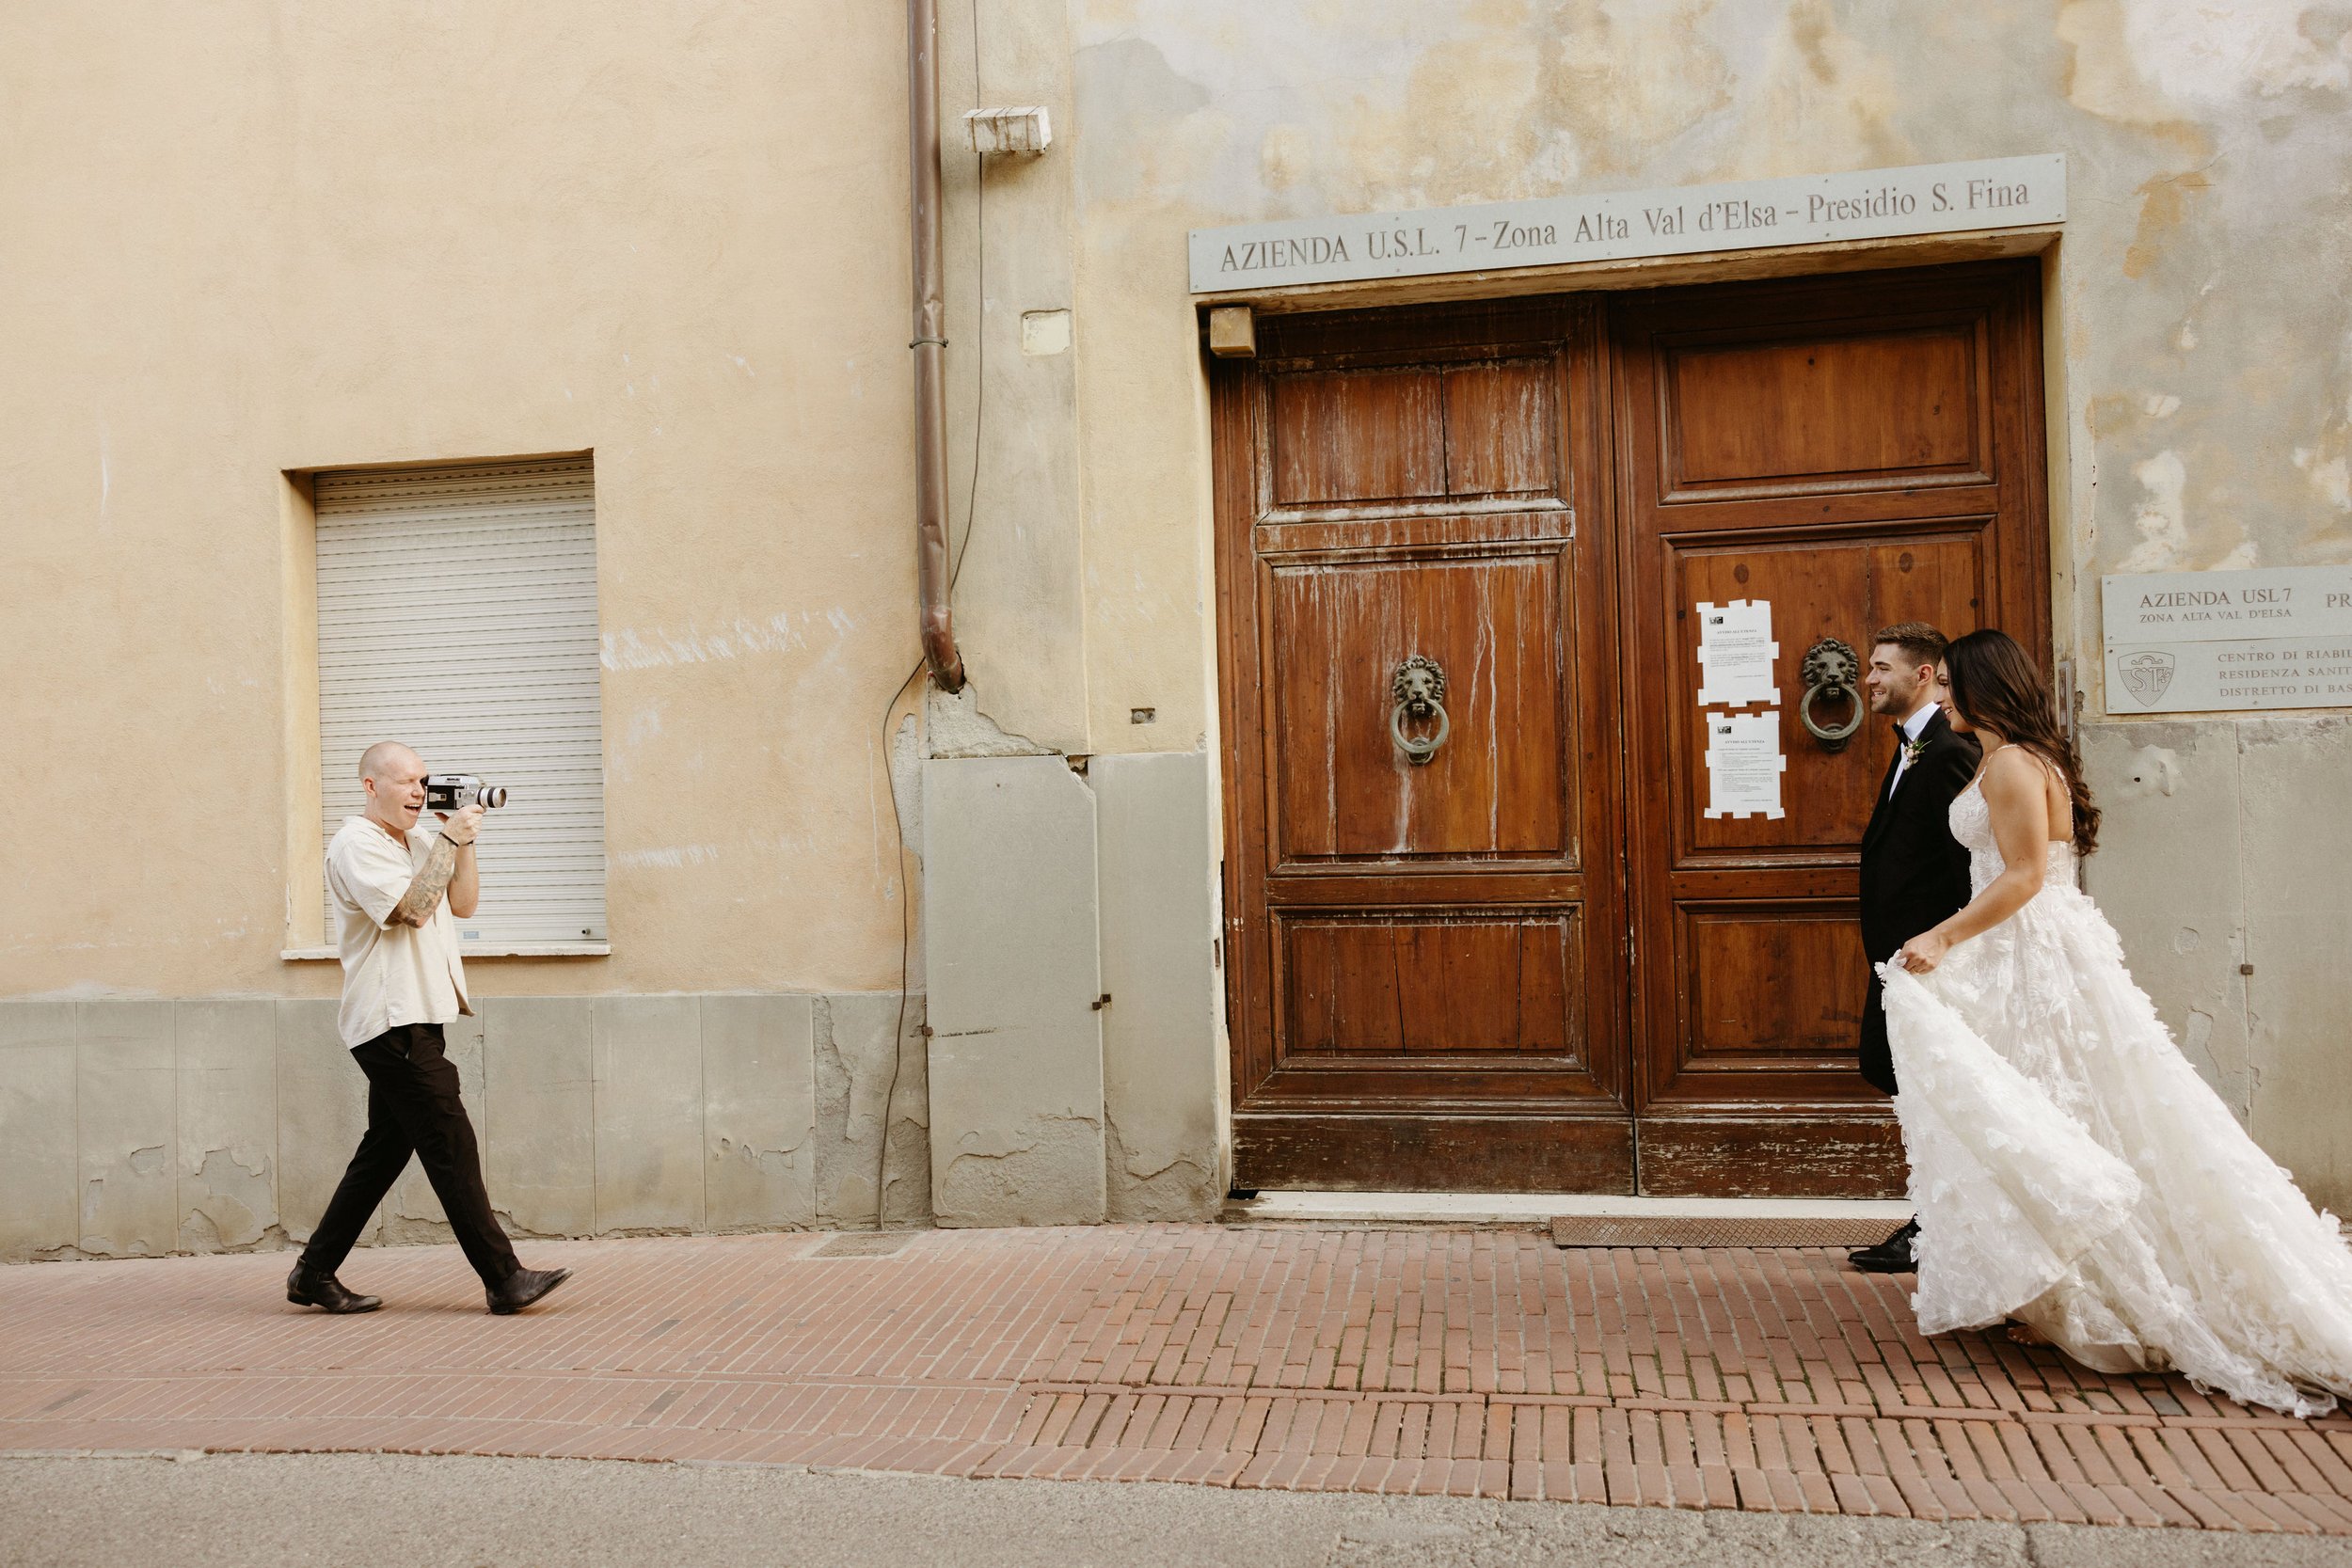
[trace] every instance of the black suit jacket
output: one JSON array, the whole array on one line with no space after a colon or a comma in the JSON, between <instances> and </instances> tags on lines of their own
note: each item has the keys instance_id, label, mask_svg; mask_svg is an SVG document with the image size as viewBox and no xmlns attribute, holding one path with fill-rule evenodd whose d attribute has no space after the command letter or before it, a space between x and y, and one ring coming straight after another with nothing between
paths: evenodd
<instances>
[{"instance_id":1,"label":"black suit jacket","mask_svg":"<svg viewBox=\"0 0 2352 1568\"><path fill-rule=\"evenodd\" d=\"M1891 755L1860 850L1860 920L1866 953L1872 966L1891 958L1910 938L1930 929L1968 904L1971 895L1969 853L1949 834L1948 807L1979 766L1980 749L1974 737L1955 732L1940 707L1920 734L1926 747L1891 797L1886 793L1900 753ZM1898 1089L1886 1033L1882 986L1874 968L1869 976L1860 1043L1860 1069L1866 1080L1891 1096Z\"/></svg>"}]
</instances>

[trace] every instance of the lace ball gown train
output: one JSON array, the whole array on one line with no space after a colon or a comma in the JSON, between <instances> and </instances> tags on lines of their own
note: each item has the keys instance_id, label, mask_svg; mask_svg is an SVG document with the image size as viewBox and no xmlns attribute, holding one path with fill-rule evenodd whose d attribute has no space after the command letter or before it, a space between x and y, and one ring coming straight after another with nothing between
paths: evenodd
<instances>
[{"instance_id":1,"label":"lace ball gown train","mask_svg":"<svg viewBox=\"0 0 2352 1568\"><path fill-rule=\"evenodd\" d=\"M1881 965L1918 1234L1915 1309L1924 1334L2022 1320L2080 1363L2101 1371L2178 1370L2202 1387L2302 1417L2322 1413L2352 1389L2352 1257L2332 1217L2312 1208L2287 1173L2260 1149L2184 1056L2126 968L2116 932L2076 883L2073 846L2052 842L2044 888L2010 919L1955 948L1926 976ZM1971 852L1973 888L1979 893L2004 869L1979 785L1972 783L1950 806L1951 832Z\"/></svg>"}]
</instances>

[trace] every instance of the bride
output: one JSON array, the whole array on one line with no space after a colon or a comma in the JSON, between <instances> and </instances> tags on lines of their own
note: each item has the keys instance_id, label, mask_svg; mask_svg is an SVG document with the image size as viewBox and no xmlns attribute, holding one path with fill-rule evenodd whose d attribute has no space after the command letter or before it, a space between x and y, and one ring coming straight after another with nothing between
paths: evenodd
<instances>
[{"instance_id":1,"label":"bride","mask_svg":"<svg viewBox=\"0 0 2352 1568\"><path fill-rule=\"evenodd\" d=\"M1971 852L1974 900L1938 927L1914 939L1881 971L1917 1222L1915 1310L1925 1334L2016 1322L2088 1367L2104 1371L2178 1370L2201 1387L2299 1416L2321 1414L2352 1390L2352 1247L2243 1130L2182 1054L2125 967L2117 933L2076 884L2076 862L2093 850L2099 817L2043 679L2013 639L1988 629L1955 640L1947 653L1953 727L1978 734L1985 753L1979 772L1949 807L1951 832Z\"/></svg>"}]
</instances>

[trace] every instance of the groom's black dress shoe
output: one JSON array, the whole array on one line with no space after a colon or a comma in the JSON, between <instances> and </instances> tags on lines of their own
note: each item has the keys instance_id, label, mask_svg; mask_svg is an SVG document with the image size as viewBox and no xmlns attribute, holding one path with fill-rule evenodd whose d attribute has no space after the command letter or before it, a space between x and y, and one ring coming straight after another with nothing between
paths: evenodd
<instances>
[{"instance_id":1,"label":"groom's black dress shoe","mask_svg":"<svg viewBox=\"0 0 2352 1568\"><path fill-rule=\"evenodd\" d=\"M498 1286L485 1288L487 1310L494 1315L510 1315L534 1304L569 1277L569 1269L540 1271L523 1269L517 1271Z\"/></svg>"},{"instance_id":2,"label":"groom's black dress shoe","mask_svg":"<svg viewBox=\"0 0 2352 1568\"><path fill-rule=\"evenodd\" d=\"M1849 1253L1849 1261L1860 1271L1876 1273L1910 1273L1915 1266L1914 1241L1919 1230L1915 1219L1907 1222L1883 1243Z\"/></svg>"},{"instance_id":3,"label":"groom's black dress shoe","mask_svg":"<svg viewBox=\"0 0 2352 1568\"><path fill-rule=\"evenodd\" d=\"M293 1304L316 1307L331 1314L361 1313L374 1310L381 1307L381 1298L348 1291L332 1274L317 1275L308 1274L298 1263L287 1279L287 1299Z\"/></svg>"}]
</instances>

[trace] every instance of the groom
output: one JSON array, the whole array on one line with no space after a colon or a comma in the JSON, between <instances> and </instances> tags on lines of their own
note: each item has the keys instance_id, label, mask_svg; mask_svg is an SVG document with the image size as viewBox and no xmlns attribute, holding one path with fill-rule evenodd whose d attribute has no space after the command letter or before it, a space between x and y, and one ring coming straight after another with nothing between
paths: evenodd
<instances>
[{"instance_id":1,"label":"groom","mask_svg":"<svg viewBox=\"0 0 2352 1568\"><path fill-rule=\"evenodd\" d=\"M1936 697L1947 640L1925 623L1904 622L1877 632L1864 682L1872 712L1893 722L1898 741L1862 841L1860 863L1860 923L1870 971L1858 1060L1864 1079L1891 1097L1897 1089L1877 966L1892 958L1907 940L1936 926L1963 907L1971 896L1969 854L1949 833L1947 808L1975 773L1981 753L1975 738L1953 730ZM1916 1222L1913 1219L1883 1242L1850 1254L1851 1262L1863 1271L1895 1273L1911 1270Z\"/></svg>"}]
</instances>

